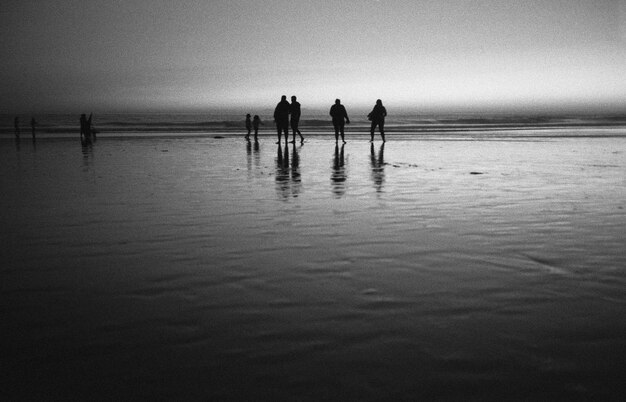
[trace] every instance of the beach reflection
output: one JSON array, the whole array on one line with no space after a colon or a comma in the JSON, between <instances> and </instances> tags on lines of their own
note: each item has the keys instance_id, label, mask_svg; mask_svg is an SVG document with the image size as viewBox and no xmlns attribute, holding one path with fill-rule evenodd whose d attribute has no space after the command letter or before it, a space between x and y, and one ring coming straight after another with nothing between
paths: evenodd
<instances>
[{"instance_id":1,"label":"beach reflection","mask_svg":"<svg viewBox=\"0 0 626 402\"><path fill-rule=\"evenodd\" d=\"M260 148L259 143L258 141L255 141L253 147L253 153L254 165L256 169L259 169L261 164Z\"/></svg>"},{"instance_id":2,"label":"beach reflection","mask_svg":"<svg viewBox=\"0 0 626 402\"><path fill-rule=\"evenodd\" d=\"M335 148L333 160L332 167L331 179L332 191L335 195L337 199L341 197L345 194L345 183L347 178L345 169L344 148L343 144L340 149L337 144Z\"/></svg>"},{"instance_id":3,"label":"beach reflection","mask_svg":"<svg viewBox=\"0 0 626 402\"><path fill-rule=\"evenodd\" d=\"M385 180L384 163L384 142L379 149L378 156L376 155L373 142L370 149L371 176L377 193L383 192L383 185Z\"/></svg>"},{"instance_id":4,"label":"beach reflection","mask_svg":"<svg viewBox=\"0 0 626 402\"><path fill-rule=\"evenodd\" d=\"M276 188L277 192L280 198L286 200L291 197L296 198L300 194L301 188L301 175L299 167L300 160L295 144L293 148L291 160L291 169L290 166L289 146L285 146L284 151L280 143L277 150L276 165L276 176L275 174Z\"/></svg>"},{"instance_id":5,"label":"beach reflection","mask_svg":"<svg viewBox=\"0 0 626 402\"><path fill-rule=\"evenodd\" d=\"M159 137L107 140L79 150L75 136L65 139L38 139L37 153L31 153L30 139L23 137L21 153L9 139L0 142L3 244L4 378L16 396L6 400L77 399L122 399L127 394L150 400L173 394L184 400L323 400L334 394L349 400L385 399L460 400L467 388L471 399L505 400L522 394L527 399L618 400L623 347L626 255L623 242L626 219L624 180L626 138L556 138L524 141L498 140L405 140L391 143L383 154L390 168L388 177L379 142L369 149L364 139L351 141L343 153L325 138L312 138L302 147L275 150L273 141L264 142L258 170L254 143L250 155L254 180L246 181L246 141ZM364 370L351 370L357 360Z\"/></svg>"},{"instance_id":6,"label":"beach reflection","mask_svg":"<svg viewBox=\"0 0 626 402\"><path fill-rule=\"evenodd\" d=\"M247 165L248 177L250 177L252 172L252 145L250 141L246 141L246 159Z\"/></svg>"},{"instance_id":7,"label":"beach reflection","mask_svg":"<svg viewBox=\"0 0 626 402\"><path fill-rule=\"evenodd\" d=\"M246 156L248 177L249 179L253 177L254 173L258 174L260 167L261 162L260 151L260 147L258 142L253 142L247 141L246 146Z\"/></svg>"},{"instance_id":8,"label":"beach reflection","mask_svg":"<svg viewBox=\"0 0 626 402\"><path fill-rule=\"evenodd\" d=\"M93 158L93 148L91 144L83 142L81 145L81 150L83 157L83 159L82 166L87 168L91 165Z\"/></svg>"},{"instance_id":9,"label":"beach reflection","mask_svg":"<svg viewBox=\"0 0 626 402\"><path fill-rule=\"evenodd\" d=\"M300 194L301 190L301 182L300 163L300 159L298 151L294 143L292 150L291 170L292 190L292 196L296 197Z\"/></svg>"}]
</instances>

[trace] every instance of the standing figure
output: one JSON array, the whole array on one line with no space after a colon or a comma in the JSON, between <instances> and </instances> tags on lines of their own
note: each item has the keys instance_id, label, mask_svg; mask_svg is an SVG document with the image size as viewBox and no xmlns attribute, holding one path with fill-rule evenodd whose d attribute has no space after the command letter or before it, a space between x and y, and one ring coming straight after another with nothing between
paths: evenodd
<instances>
[{"instance_id":1,"label":"standing figure","mask_svg":"<svg viewBox=\"0 0 626 402\"><path fill-rule=\"evenodd\" d=\"M34 117L32 117L30 123L31 127L32 139L35 140L36 138L36 128L35 130L36 125L36 121Z\"/></svg>"},{"instance_id":2,"label":"standing figure","mask_svg":"<svg viewBox=\"0 0 626 402\"><path fill-rule=\"evenodd\" d=\"M80 119L80 130L81 140L82 142L91 143L92 141L92 129L91 125L92 119L92 115L91 113L88 119L87 119L85 114L81 114Z\"/></svg>"},{"instance_id":3,"label":"standing figure","mask_svg":"<svg viewBox=\"0 0 626 402\"><path fill-rule=\"evenodd\" d=\"M252 128L251 116L250 114L246 114L246 118L245 123L247 131L247 133L245 137L246 140L249 140Z\"/></svg>"},{"instance_id":4,"label":"standing figure","mask_svg":"<svg viewBox=\"0 0 626 402\"><path fill-rule=\"evenodd\" d=\"M286 95L283 95L280 102L277 105L274 112L274 120L276 124L278 137L278 144L281 140L281 133L284 133L285 137L285 143L289 142L288 141L288 133L290 104L287 100Z\"/></svg>"},{"instance_id":5,"label":"standing figure","mask_svg":"<svg viewBox=\"0 0 626 402\"><path fill-rule=\"evenodd\" d=\"M19 139L20 135L19 121L19 117L16 116L14 119L14 131L16 139Z\"/></svg>"},{"instance_id":6,"label":"standing figure","mask_svg":"<svg viewBox=\"0 0 626 402\"><path fill-rule=\"evenodd\" d=\"M80 120L79 118L80 124L80 135L81 141L86 141L87 139L87 131L86 133L87 120L86 116L84 113L80 115Z\"/></svg>"},{"instance_id":7,"label":"standing figure","mask_svg":"<svg viewBox=\"0 0 626 402\"><path fill-rule=\"evenodd\" d=\"M299 122L301 114L301 106L297 99L295 95L291 97L291 102L290 109L291 119L290 121L293 134L293 139L292 143L296 144L295 143L296 137L296 132L300 136L301 144L305 143L304 142L304 138L301 133L299 129Z\"/></svg>"},{"instance_id":8,"label":"standing figure","mask_svg":"<svg viewBox=\"0 0 626 402\"><path fill-rule=\"evenodd\" d=\"M371 122L371 138L370 142L373 142L374 138L374 132L377 125L383 142L385 142L384 130L384 126L385 118L387 114L386 109L383 105L381 100L378 99L372 111L368 114L368 118Z\"/></svg>"},{"instance_id":9,"label":"standing figure","mask_svg":"<svg viewBox=\"0 0 626 402\"><path fill-rule=\"evenodd\" d=\"M344 144L346 143L344 136L344 130L345 124L350 124L350 121L348 117L347 112L344 106L340 103L340 99L336 99L335 104L331 107L330 112L330 116L332 116L332 122L334 127L335 133L336 142L338 142L339 133L341 137Z\"/></svg>"},{"instance_id":10,"label":"standing figure","mask_svg":"<svg viewBox=\"0 0 626 402\"><path fill-rule=\"evenodd\" d=\"M261 121L260 117L257 115L255 115L253 119L252 123L254 130L254 139L256 144L258 141L258 137L259 125L263 124Z\"/></svg>"}]
</instances>

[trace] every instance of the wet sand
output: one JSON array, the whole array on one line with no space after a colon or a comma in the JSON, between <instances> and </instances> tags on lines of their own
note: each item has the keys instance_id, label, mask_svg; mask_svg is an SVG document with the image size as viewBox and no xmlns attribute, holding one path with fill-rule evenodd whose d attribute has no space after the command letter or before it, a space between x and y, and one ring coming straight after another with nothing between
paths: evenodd
<instances>
[{"instance_id":1,"label":"wet sand","mask_svg":"<svg viewBox=\"0 0 626 402\"><path fill-rule=\"evenodd\" d=\"M76 140L22 141L18 149L12 141L0 140L2 256L3 390L15 399L157 399L396 400L419 399L454 400L618 400L623 386L625 316L626 138L491 138L479 140L393 138L384 145L350 137L343 150L327 137L311 136L306 144L279 148L266 136L257 148L239 138L160 138L100 139L93 147L82 148Z\"/></svg>"}]
</instances>

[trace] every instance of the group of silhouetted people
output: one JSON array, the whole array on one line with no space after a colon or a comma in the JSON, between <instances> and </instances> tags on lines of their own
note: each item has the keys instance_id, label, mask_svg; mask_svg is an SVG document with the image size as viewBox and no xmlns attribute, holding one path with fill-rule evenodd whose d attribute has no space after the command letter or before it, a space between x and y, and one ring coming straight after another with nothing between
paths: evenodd
<instances>
[{"instance_id":1,"label":"group of silhouetted people","mask_svg":"<svg viewBox=\"0 0 626 402\"><path fill-rule=\"evenodd\" d=\"M347 114L345 107L341 103L340 99L336 99L335 104L331 106L330 113L335 133L336 144L341 134L342 143L346 143L344 135L345 124L350 124L350 120ZM377 126L381 135L382 141L385 142L384 127L384 123L387 112L380 99L378 99L372 111L367 116L368 120L371 121L370 131L371 137L370 143L374 141L374 133Z\"/></svg>"},{"instance_id":2,"label":"group of silhouetted people","mask_svg":"<svg viewBox=\"0 0 626 402\"><path fill-rule=\"evenodd\" d=\"M248 114L246 116L246 120L245 125L246 123L247 134L244 138L249 141L252 129L254 129L254 138L255 142L258 142L258 134L259 126L264 123L262 123L259 116L255 115L253 119L251 121L251 116L252 115Z\"/></svg>"},{"instance_id":3,"label":"group of silhouetted people","mask_svg":"<svg viewBox=\"0 0 626 402\"><path fill-rule=\"evenodd\" d=\"M286 144L288 141L289 131L289 127L291 127L293 134L292 144L296 142L296 133L300 136L301 143L304 143L304 138L299 129L299 122L301 114L301 106L296 96L291 96L291 104L287 101L287 97L283 95L280 101L275 108L273 117L276 125L278 137L278 143L280 143L282 134L284 133Z\"/></svg>"},{"instance_id":4,"label":"group of silhouetted people","mask_svg":"<svg viewBox=\"0 0 626 402\"><path fill-rule=\"evenodd\" d=\"M21 132L20 129L19 117L16 116L14 119L14 132L16 140L19 140ZM30 122L31 130L31 131L33 142L36 138L36 127L37 123L34 117L32 117Z\"/></svg>"},{"instance_id":5,"label":"group of silhouetted people","mask_svg":"<svg viewBox=\"0 0 626 402\"><path fill-rule=\"evenodd\" d=\"M80 122L80 139L83 144L89 144L95 141L97 131L93 128L92 123L92 115L91 113L87 119L86 114L81 114L79 122ZM20 127L19 117L14 117L14 132L16 140L19 140L21 132ZM33 116L30 121L31 131L33 142L36 138L36 130L37 122Z\"/></svg>"},{"instance_id":6,"label":"group of silhouetted people","mask_svg":"<svg viewBox=\"0 0 626 402\"><path fill-rule=\"evenodd\" d=\"M285 143L288 142L290 126L293 133L293 139L291 143L296 143L296 134L299 135L301 143L304 143L304 138L299 129L299 123L301 115L301 106L295 95L291 97L291 103L288 102L286 95L283 95L280 102L276 106L273 116L277 131L278 139L277 143L280 144L284 133ZM330 113L335 134L336 143L338 143L340 135L343 143L345 144L345 124L350 124L350 120L347 113L345 106L341 103L340 99L336 99L334 104L330 107ZM371 138L370 142L374 142L374 133L377 126L383 142L385 142L384 127L385 118L388 114L380 99L378 99L374 107L367 117L371 124L370 130ZM246 114L246 127L247 131L246 140L249 140L252 128L254 128L254 137L256 143L258 140L258 134L259 124L262 124L258 115L255 115L253 121L250 120L250 114Z\"/></svg>"}]
</instances>

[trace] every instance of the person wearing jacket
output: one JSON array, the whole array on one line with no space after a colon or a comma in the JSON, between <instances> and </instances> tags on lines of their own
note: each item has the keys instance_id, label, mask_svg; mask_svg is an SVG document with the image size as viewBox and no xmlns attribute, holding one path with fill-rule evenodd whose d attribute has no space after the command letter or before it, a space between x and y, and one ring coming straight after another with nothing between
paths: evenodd
<instances>
[{"instance_id":1,"label":"person wearing jacket","mask_svg":"<svg viewBox=\"0 0 626 402\"><path fill-rule=\"evenodd\" d=\"M386 108L383 106L382 101L378 99L372 111L368 114L368 118L371 122L371 128L370 132L371 134L371 138L370 142L374 142L374 132L377 125L383 142L385 142L384 127L385 118L387 114Z\"/></svg>"},{"instance_id":2,"label":"person wearing jacket","mask_svg":"<svg viewBox=\"0 0 626 402\"><path fill-rule=\"evenodd\" d=\"M332 118L332 122L334 127L335 133L336 142L338 142L339 133L341 137L344 144L346 143L344 136L344 130L345 124L350 124L350 120L347 114L345 107L341 104L340 99L336 99L330 110L330 115Z\"/></svg>"}]
</instances>

